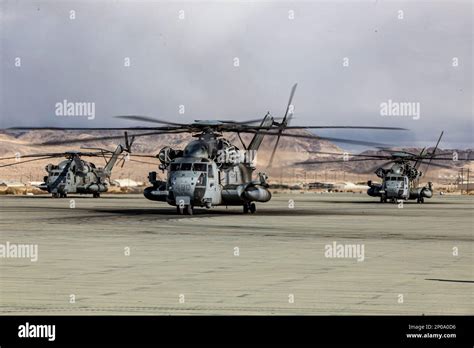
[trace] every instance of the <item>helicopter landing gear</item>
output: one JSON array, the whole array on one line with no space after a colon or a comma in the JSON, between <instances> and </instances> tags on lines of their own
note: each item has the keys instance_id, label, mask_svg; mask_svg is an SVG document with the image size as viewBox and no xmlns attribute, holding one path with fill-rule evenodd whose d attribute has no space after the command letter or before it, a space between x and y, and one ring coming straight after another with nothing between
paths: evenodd
<instances>
[{"instance_id":1,"label":"helicopter landing gear","mask_svg":"<svg viewBox=\"0 0 474 348\"><path fill-rule=\"evenodd\" d=\"M244 214L250 213L254 214L256 211L256 207L255 203L245 203L243 206L243 210Z\"/></svg>"},{"instance_id":2,"label":"helicopter landing gear","mask_svg":"<svg viewBox=\"0 0 474 348\"><path fill-rule=\"evenodd\" d=\"M193 215L194 211L194 207L191 205L186 205L182 206L178 205L177 208L177 214L180 215Z\"/></svg>"},{"instance_id":3,"label":"helicopter landing gear","mask_svg":"<svg viewBox=\"0 0 474 348\"><path fill-rule=\"evenodd\" d=\"M380 199L381 204L382 203L386 203L387 201L387 199L383 194Z\"/></svg>"},{"instance_id":4,"label":"helicopter landing gear","mask_svg":"<svg viewBox=\"0 0 474 348\"><path fill-rule=\"evenodd\" d=\"M191 205L187 205L186 208L185 213L188 215L193 215L194 211L193 206Z\"/></svg>"},{"instance_id":5,"label":"helicopter landing gear","mask_svg":"<svg viewBox=\"0 0 474 348\"><path fill-rule=\"evenodd\" d=\"M424 203L424 197L420 197L417 199L417 203Z\"/></svg>"},{"instance_id":6,"label":"helicopter landing gear","mask_svg":"<svg viewBox=\"0 0 474 348\"><path fill-rule=\"evenodd\" d=\"M67 193L60 193L59 196L61 198L67 198Z\"/></svg>"},{"instance_id":7,"label":"helicopter landing gear","mask_svg":"<svg viewBox=\"0 0 474 348\"><path fill-rule=\"evenodd\" d=\"M52 198L59 198L59 194L57 193L52 193Z\"/></svg>"},{"instance_id":8,"label":"helicopter landing gear","mask_svg":"<svg viewBox=\"0 0 474 348\"><path fill-rule=\"evenodd\" d=\"M97 193L93 193L93 198L100 198L100 193L96 192Z\"/></svg>"}]
</instances>

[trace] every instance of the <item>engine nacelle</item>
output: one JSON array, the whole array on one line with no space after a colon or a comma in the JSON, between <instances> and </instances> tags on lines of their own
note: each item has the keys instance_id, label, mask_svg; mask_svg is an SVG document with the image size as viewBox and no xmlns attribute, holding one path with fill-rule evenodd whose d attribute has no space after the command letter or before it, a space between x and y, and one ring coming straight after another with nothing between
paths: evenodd
<instances>
[{"instance_id":1,"label":"engine nacelle","mask_svg":"<svg viewBox=\"0 0 474 348\"><path fill-rule=\"evenodd\" d=\"M160 161L162 164L167 165L174 159L183 155L183 151L181 150L175 150L168 146L165 146L160 150L158 155L157 156L157 157Z\"/></svg>"},{"instance_id":2,"label":"engine nacelle","mask_svg":"<svg viewBox=\"0 0 474 348\"><path fill-rule=\"evenodd\" d=\"M224 168L236 165L236 164L240 163L241 154L238 148L230 143L227 139L219 139L217 154L214 159L216 163L219 168L224 167Z\"/></svg>"},{"instance_id":3,"label":"engine nacelle","mask_svg":"<svg viewBox=\"0 0 474 348\"><path fill-rule=\"evenodd\" d=\"M369 196L376 197L380 197L381 195L380 191L382 187L382 185L378 184L374 184L373 182L369 180L367 183L367 184L369 187L368 191L367 189L367 193Z\"/></svg>"},{"instance_id":4,"label":"engine nacelle","mask_svg":"<svg viewBox=\"0 0 474 348\"><path fill-rule=\"evenodd\" d=\"M270 200L272 196L270 192L266 188L258 186L249 186L244 192L245 198L250 201L265 202L269 201Z\"/></svg>"},{"instance_id":5,"label":"engine nacelle","mask_svg":"<svg viewBox=\"0 0 474 348\"><path fill-rule=\"evenodd\" d=\"M382 168L378 168L375 172L376 175L380 178L384 178L386 173L386 171Z\"/></svg>"},{"instance_id":6,"label":"engine nacelle","mask_svg":"<svg viewBox=\"0 0 474 348\"><path fill-rule=\"evenodd\" d=\"M106 185L100 183L100 184L95 183L90 185L87 188L88 191L95 192L107 192L108 188Z\"/></svg>"},{"instance_id":7,"label":"engine nacelle","mask_svg":"<svg viewBox=\"0 0 474 348\"><path fill-rule=\"evenodd\" d=\"M168 191L166 191L166 183L162 182L161 183L157 188L157 186L147 187L144 191L143 193L146 198L153 201L158 201L167 202Z\"/></svg>"}]
</instances>

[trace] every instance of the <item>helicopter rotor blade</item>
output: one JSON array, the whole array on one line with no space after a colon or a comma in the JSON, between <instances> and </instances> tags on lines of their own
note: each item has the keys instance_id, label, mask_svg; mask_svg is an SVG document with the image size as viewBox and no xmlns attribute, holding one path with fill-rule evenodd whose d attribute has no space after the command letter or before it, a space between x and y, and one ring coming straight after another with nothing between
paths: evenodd
<instances>
[{"instance_id":1,"label":"helicopter rotor blade","mask_svg":"<svg viewBox=\"0 0 474 348\"><path fill-rule=\"evenodd\" d=\"M83 149L94 150L100 151L104 153L113 153L113 151L105 149L94 147L86 147L82 146L79 148Z\"/></svg>"},{"instance_id":2,"label":"helicopter rotor blade","mask_svg":"<svg viewBox=\"0 0 474 348\"><path fill-rule=\"evenodd\" d=\"M290 95L286 109L283 119L279 125L278 124L278 129L277 138L270 157L269 162L267 165L268 169L272 167L274 158L277 148L279 144L280 138L284 130L288 125L290 120L291 120L291 115L288 119L289 114L293 115L293 111L292 109L290 113L290 109L292 105L292 100L294 96L297 87L297 83L295 83L292 88L290 94Z\"/></svg>"},{"instance_id":3,"label":"helicopter rotor blade","mask_svg":"<svg viewBox=\"0 0 474 348\"><path fill-rule=\"evenodd\" d=\"M371 161L375 161L378 159L358 159L340 160L333 159L335 160L327 160L315 161L311 161L297 162L292 164L301 165L309 165L316 164L335 163L347 163L356 162Z\"/></svg>"},{"instance_id":4,"label":"helicopter rotor blade","mask_svg":"<svg viewBox=\"0 0 474 348\"><path fill-rule=\"evenodd\" d=\"M32 159L18 162L6 164L4 165L0 165L0 168L16 165L30 162L42 160L54 158L58 157L56 156L46 156L48 157L36 158Z\"/></svg>"},{"instance_id":5,"label":"helicopter rotor blade","mask_svg":"<svg viewBox=\"0 0 474 348\"><path fill-rule=\"evenodd\" d=\"M431 162L421 161L422 164L426 164L432 166L443 168L450 169L454 168L453 167L448 165L434 162ZM425 173L423 174L426 174L426 170Z\"/></svg>"},{"instance_id":6,"label":"helicopter rotor blade","mask_svg":"<svg viewBox=\"0 0 474 348\"><path fill-rule=\"evenodd\" d=\"M442 131L439 137L435 147L432 153L430 154L431 156L428 163L425 172L425 176L428 171L433 159L433 155L435 154L442 137L444 133L444 131Z\"/></svg>"},{"instance_id":7,"label":"helicopter rotor blade","mask_svg":"<svg viewBox=\"0 0 474 348\"><path fill-rule=\"evenodd\" d=\"M406 131L409 129L398 127L389 127L367 126L289 126L285 128L288 129L358 129L379 130L402 130Z\"/></svg>"},{"instance_id":8,"label":"helicopter rotor blade","mask_svg":"<svg viewBox=\"0 0 474 348\"><path fill-rule=\"evenodd\" d=\"M121 161L121 168L123 168L124 167L126 155L123 155L120 161Z\"/></svg>"},{"instance_id":9,"label":"helicopter rotor blade","mask_svg":"<svg viewBox=\"0 0 474 348\"><path fill-rule=\"evenodd\" d=\"M231 124L240 125L245 125L253 123L261 123L263 119L261 118L257 118L259 119L254 119L243 121L225 120L216 120L219 122ZM283 118L274 118L274 120L280 120ZM259 127L258 127L256 128L261 128ZM265 128L263 129L268 129L266 128ZM254 128L253 126L252 128Z\"/></svg>"},{"instance_id":10,"label":"helicopter rotor blade","mask_svg":"<svg viewBox=\"0 0 474 348\"><path fill-rule=\"evenodd\" d=\"M154 123L170 125L177 126L185 127L189 125L187 124L179 123L162 120L146 116L134 115L121 115L117 116L113 116L116 118L124 119L128 120L139 121Z\"/></svg>"},{"instance_id":11,"label":"helicopter rotor blade","mask_svg":"<svg viewBox=\"0 0 474 348\"><path fill-rule=\"evenodd\" d=\"M258 133L267 135L272 136L279 136L288 137L303 138L310 139L325 140L343 143L351 144L355 145L374 146L372 147L381 146L387 146L389 145L372 142L355 140L349 139L338 138L328 137L324 137L313 135L300 134L286 133L281 133L281 134L273 132L245 130L240 133Z\"/></svg>"},{"instance_id":12,"label":"helicopter rotor blade","mask_svg":"<svg viewBox=\"0 0 474 348\"><path fill-rule=\"evenodd\" d=\"M115 136L106 136L76 139L48 141L43 143L36 144L34 145L42 146L59 145L79 143L79 142L84 143L109 140L123 139L123 135L117 135ZM172 134L187 133L187 130L182 130L178 131L156 131L144 133L133 134L133 137L138 137L156 135Z\"/></svg>"},{"instance_id":13,"label":"helicopter rotor blade","mask_svg":"<svg viewBox=\"0 0 474 348\"><path fill-rule=\"evenodd\" d=\"M84 169L83 161L81 160L79 156L74 156L72 159L76 167L79 172L82 172Z\"/></svg>"},{"instance_id":14,"label":"helicopter rotor blade","mask_svg":"<svg viewBox=\"0 0 474 348\"><path fill-rule=\"evenodd\" d=\"M315 154L324 154L338 156L343 156L346 154L347 154L348 157L362 157L368 159L374 158L375 159L389 159L393 157L389 156L379 155L374 155L366 154L368 155L363 154L340 153L333 152L313 151L308 151L308 153Z\"/></svg>"},{"instance_id":15,"label":"helicopter rotor blade","mask_svg":"<svg viewBox=\"0 0 474 348\"><path fill-rule=\"evenodd\" d=\"M38 154L20 155L19 157L15 156L6 157L0 158L0 160L6 160L20 158L26 158L43 157L47 156L54 157L59 157L64 156L64 153L44 153L42 154Z\"/></svg>"},{"instance_id":16,"label":"helicopter rotor blade","mask_svg":"<svg viewBox=\"0 0 474 348\"><path fill-rule=\"evenodd\" d=\"M138 131L148 130L163 131L167 131L171 130L180 129L180 127L139 127L141 126L135 127L51 127L45 126L47 127L12 127L6 128L6 130L15 131L45 130L66 131L121 131L125 130Z\"/></svg>"}]
</instances>

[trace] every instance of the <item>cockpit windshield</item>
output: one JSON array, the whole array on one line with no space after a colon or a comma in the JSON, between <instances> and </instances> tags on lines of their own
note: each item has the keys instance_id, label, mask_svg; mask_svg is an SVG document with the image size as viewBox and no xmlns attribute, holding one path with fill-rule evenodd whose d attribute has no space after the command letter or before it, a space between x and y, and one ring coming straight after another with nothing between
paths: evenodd
<instances>
[{"instance_id":1,"label":"cockpit windshield","mask_svg":"<svg viewBox=\"0 0 474 348\"><path fill-rule=\"evenodd\" d=\"M192 164L190 163L181 163L181 165L180 170L183 171L190 171L191 169Z\"/></svg>"},{"instance_id":2,"label":"cockpit windshield","mask_svg":"<svg viewBox=\"0 0 474 348\"><path fill-rule=\"evenodd\" d=\"M192 171L206 172L207 170L207 164L205 163L172 163L170 166L170 171L189 171L194 170Z\"/></svg>"},{"instance_id":3,"label":"cockpit windshield","mask_svg":"<svg viewBox=\"0 0 474 348\"><path fill-rule=\"evenodd\" d=\"M170 171L190 171L192 167L192 163L172 163L170 166Z\"/></svg>"}]
</instances>

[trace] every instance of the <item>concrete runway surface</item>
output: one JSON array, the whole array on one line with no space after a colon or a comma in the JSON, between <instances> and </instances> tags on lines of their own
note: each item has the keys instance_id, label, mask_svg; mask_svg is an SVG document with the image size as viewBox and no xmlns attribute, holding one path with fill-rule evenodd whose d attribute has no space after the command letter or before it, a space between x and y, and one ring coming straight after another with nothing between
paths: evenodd
<instances>
[{"instance_id":1,"label":"concrete runway surface","mask_svg":"<svg viewBox=\"0 0 474 348\"><path fill-rule=\"evenodd\" d=\"M364 194L295 194L276 194L270 203L257 205L257 215L243 215L241 207L220 207L210 210L197 210L195 216L176 216L174 207L146 200L142 195L106 195L99 199L78 196L65 199L54 199L44 196L0 196L1 226L0 243L38 244L38 260L14 258L0 258L0 314L76 314L83 315L106 314L146 314L160 315L204 314L342 315L353 314L474 314L473 198L465 196L437 196L423 204L405 203L401 209L395 204L382 204ZM326 257L326 246L335 243L345 245L352 244L364 247L364 259ZM70 208L70 199L75 201L75 208ZM289 207L289 200L294 200L294 208Z\"/></svg>"}]
</instances>

